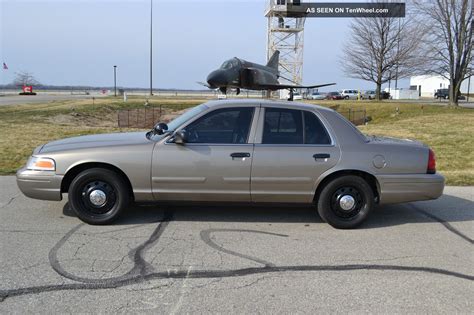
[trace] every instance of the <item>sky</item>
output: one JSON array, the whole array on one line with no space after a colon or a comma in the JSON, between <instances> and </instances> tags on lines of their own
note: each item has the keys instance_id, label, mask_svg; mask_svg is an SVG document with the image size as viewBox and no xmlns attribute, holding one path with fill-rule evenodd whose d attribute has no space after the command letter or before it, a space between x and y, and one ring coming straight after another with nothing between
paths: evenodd
<instances>
[{"instance_id":1,"label":"sky","mask_svg":"<svg viewBox=\"0 0 474 315\"><path fill-rule=\"evenodd\" d=\"M117 85L127 87L149 87L150 0L0 0L0 62L4 62L10 67L8 71L1 70L0 84L11 83L19 70L33 73L36 79L44 84L65 85L113 86L113 66L117 64ZM261 0L173 0L153 0L153 88L202 89L195 81L204 81L208 73L219 66L225 60L235 56L258 63L266 63L267 19L263 16L267 1ZM350 18L308 18L305 23L303 84L337 82L336 89L374 89L373 83L349 78L341 71L342 47L347 44L350 34ZM405 79L398 86L409 87Z\"/></svg>"}]
</instances>

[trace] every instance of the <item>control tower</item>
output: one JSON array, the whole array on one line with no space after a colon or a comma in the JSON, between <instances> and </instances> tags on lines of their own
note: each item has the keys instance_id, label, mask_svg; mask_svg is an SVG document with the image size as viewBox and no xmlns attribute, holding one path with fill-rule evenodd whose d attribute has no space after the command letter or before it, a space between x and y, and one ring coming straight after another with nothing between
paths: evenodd
<instances>
[{"instance_id":1,"label":"control tower","mask_svg":"<svg viewBox=\"0 0 474 315\"><path fill-rule=\"evenodd\" d=\"M303 57L304 39L304 25L306 17L305 11L301 4L301 0L270 0L265 12L265 15L268 19L267 48L267 61L277 49L280 51L279 68L281 78L279 83L298 84L302 84Z\"/></svg>"}]
</instances>

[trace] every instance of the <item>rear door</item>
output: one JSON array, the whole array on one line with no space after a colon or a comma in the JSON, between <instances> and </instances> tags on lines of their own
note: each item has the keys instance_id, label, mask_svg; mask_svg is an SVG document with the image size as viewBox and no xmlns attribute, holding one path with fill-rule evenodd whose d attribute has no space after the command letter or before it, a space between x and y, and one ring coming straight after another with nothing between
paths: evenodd
<instances>
[{"instance_id":1,"label":"rear door","mask_svg":"<svg viewBox=\"0 0 474 315\"><path fill-rule=\"evenodd\" d=\"M266 106L261 108L252 165L251 184L251 196L253 202L268 202L309 203L313 201L315 183L322 173L335 166L340 156L340 151L327 129L318 115L311 111Z\"/></svg>"}]
</instances>

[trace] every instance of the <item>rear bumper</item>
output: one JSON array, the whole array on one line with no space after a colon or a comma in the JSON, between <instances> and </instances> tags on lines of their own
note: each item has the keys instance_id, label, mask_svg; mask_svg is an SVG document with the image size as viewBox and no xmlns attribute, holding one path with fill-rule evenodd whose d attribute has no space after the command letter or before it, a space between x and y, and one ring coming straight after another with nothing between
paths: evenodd
<instances>
[{"instance_id":1,"label":"rear bumper","mask_svg":"<svg viewBox=\"0 0 474 315\"><path fill-rule=\"evenodd\" d=\"M58 201L62 200L61 187L61 183L64 176L57 175L51 172L47 171L37 171L27 170L26 168L22 168L16 173L18 187L25 196L36 199Z\"/></svg>"},{"instance_id":2,"label":"rear bumper","mask_svg":"<svg viewBox=\"0 0 474 315\"><path fill-rule=\"evenodd\" d=\"M400 203L405 202L428 200L439 198L443 193L445 180L443 176L437 173L435 174L422 174L400 175L380 175L376 176L380 186L380 204Z\"/></svg>"}]
</instances>

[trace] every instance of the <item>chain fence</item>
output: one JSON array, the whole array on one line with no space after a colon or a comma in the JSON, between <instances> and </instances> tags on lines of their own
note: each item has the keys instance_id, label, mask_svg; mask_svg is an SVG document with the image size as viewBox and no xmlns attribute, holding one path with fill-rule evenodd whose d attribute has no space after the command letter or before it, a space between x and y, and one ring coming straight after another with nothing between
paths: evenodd
<instances>
[{"instance_id":1,"label":"chain fence","mask_svg":"<svg viewBox=\"0 0 474 315\"><path fill-rule=\"evenodd\" d=\"M183 113L190 106L182 105L159 105L159 106L140 108L121 110L118 111L118 128L127 128L150 129L158 122L163 122L167 123ZM334 109L344 116L355 125L364 125L367 121L366 110L355 110L351 109L345 110Z\"/></svg>"}]
</instances>

